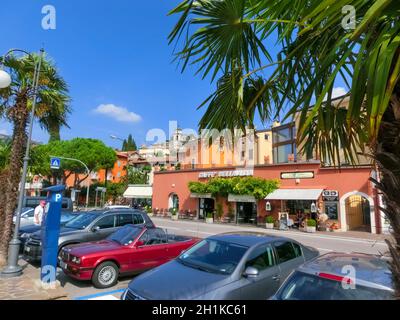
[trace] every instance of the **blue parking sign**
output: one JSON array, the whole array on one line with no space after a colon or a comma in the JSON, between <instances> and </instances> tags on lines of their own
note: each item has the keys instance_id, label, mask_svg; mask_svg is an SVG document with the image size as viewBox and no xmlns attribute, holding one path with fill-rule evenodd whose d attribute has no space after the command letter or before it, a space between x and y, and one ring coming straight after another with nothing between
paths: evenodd
<instances>
[{"instance_id":1,"label":"blue parking sign","mask_svg":"<svg viewBox=\"0 0 400 320\"><path fill-rule=\"evenodd\" d=\"M60 169L61 163L61 162L60 158L51 158L50 165L51 169Z\"/></svg>"}]
</instances>

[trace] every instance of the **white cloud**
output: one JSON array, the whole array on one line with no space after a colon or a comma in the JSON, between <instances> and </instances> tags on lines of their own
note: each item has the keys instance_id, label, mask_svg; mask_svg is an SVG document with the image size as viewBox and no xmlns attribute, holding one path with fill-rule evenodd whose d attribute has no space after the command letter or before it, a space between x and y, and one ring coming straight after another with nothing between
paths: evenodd
<instances>
[{"instance_id":1,"label":"white cloud","mask_svg":"<svg viewBox=\"0 0 400 320\"><path fill-rule=\"evenodd\" d=\"M332 99L340 97L346 95L348 92L345 88L341 87L335 87L332 92ZM324 99L324 101L326 101L328 96L327 94Z\"/></svg>"},{"instance_id":2,"label":"white cloud","mask_svg":"<svg viewBox=\"0 0 400 320\"><path fill-rule=\"evenodd\" d=\"M136 123L142 120L141 116L135 113L130 111L126 108L114 105L115 104L101 104L95 109L94 110L95 113L105 115L117 121L121 122Z\"/></svg>"},{"instance_id":3,"label":"white cloud","mask_svg":"<svg viewBox=\"0 0 400 320\"><path fill-rule=\"evenodd\" d=\"M7 130L5 129L0 129L0 134L7 135Z\"/></svg>"},{"instance_id":4,"label":"white cloud","mask_svg":"<svg viewBox=\"0 0 400 320\"><path fill-rule=\"evenodd\" d=\"M335 98L346 95L348 92L345 88L341 87L337 87L333 89L332 94L332 98Z\"/></svg>"}]
</instances>

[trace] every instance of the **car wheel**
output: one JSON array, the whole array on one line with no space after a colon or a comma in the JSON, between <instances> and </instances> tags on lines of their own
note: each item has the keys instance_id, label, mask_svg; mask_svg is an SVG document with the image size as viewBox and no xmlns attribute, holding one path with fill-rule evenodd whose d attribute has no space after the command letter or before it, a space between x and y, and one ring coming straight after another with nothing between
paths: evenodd
<instances>
[{"instance_id":1,"label":"car wheel","mask_svg":"<svg viewBox=\"0 0 400 320\"><path fill-rule=\"evenodd\" d=\"M114 263L109 261L107 262L102 263L98 266L97 266L94 272L92 279L92 281L95 287L103 289L104 288L108 288L114 286L117 282L118 281L119 269L117 265Z\"/></svg>"}]
</instances>

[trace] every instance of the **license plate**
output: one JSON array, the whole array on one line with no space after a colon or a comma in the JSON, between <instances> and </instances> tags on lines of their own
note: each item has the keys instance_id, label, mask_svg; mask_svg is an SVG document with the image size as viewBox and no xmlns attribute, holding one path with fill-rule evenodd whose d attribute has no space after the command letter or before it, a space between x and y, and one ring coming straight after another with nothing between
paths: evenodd
<instances>
[{"instance_id":1,"label":"license plate","mask_svg":"<svg viewBox=\"0 0 400 320\"><path fill-rule=\"evenodd\" d=\"M60 267L63 269L67 269L67 264L65 262L61 261L60 262Z\"/></svg>"}]
</instances>

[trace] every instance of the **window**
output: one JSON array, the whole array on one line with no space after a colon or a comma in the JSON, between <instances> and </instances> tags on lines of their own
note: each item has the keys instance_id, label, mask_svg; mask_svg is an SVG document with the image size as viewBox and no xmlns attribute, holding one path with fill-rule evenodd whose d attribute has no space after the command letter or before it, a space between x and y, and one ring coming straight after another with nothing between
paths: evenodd
<instances>
[{"instance_id":1,"label":"window","mask_svg":"<svg viewBox=\"0 0 400 320\"><path fill-rule=\"evenodd\" d=\"M121 176L121 172L118 172L117 175L118 178L122 177Z\"/></svg>"},{"instance_id":2,"label":"window","mask_svg":"<svg viewBox=\"0 0 400 320\"><path fill-rule=\"evenodd\" d=\"M121 162L119 160L117 163L118 167L121 167Z\"/></svg>"},{"instance_id":3,"label":"window","mask_svg":"<svg viewBox=\"0 0 400 320\"><path fill-rule=\"evenodd\" d=\"M287 163L289 160L289 155L293 154L292 144L286 144L274 148L274 163Z\"/></svg>"},{"instance_id":4,"label":"window","mask_svg":"<svg viewBox=\"0 0 400 320\"><path fill-rule=\"evenodd\" d=\"M264 137L265 140L268 141L269 141L270 136L268 135L270 134L265 134Z\"/></svg>"},{"instance_id":5,"label":"window","mask_svg":"<svg viewBox=\"0 0 400 320\"><path fill-rule=\"evenodd\" d=\"M273 135L273 142L275 143L279 143L288 141L292 140L291 129L288 127L278 130L276 130Z\"/></svg>"},{"instance_id":6,"label":"window","mask_svg":"<svg viewBox=\"0 0 400 320\"><path fill-rule=\"evenodd\" d=\"M124 226L128 224L133 224L133 215L131 214L121 214L119 215L118 216L118 221L117 226Z\"/></svg>"},{"instance_id":7,"label":"window","mask_svg":"<svg viewBox=\"0 0 400 320\"><path fill-rule=\"evenodd\" d=\"M142 216L139 214L134 214L133 217L133 224L144 224L144 220Z\"/></svg>"},{"instance_id":8,"label":"window","mask_svg":"<svg viewBox=\"0 0 400 320\"><path fill-rule=\"evenodd\" d=\"M296 256L297 257L303 256L302 255L302 253L301 246L296 243L292 243Z\"/></svg>"},{"instance_id":9,"label":"window","mask_svg":"<svg viewBox=\"0 0 400 320\"><path fill-rule=\"evenodd\" d=\"M253 267L260 271L262 271L274 265L274 257L272 248L268 245L269 246L261 246L257 248L253 251L249 257L245 267Z\"/></svg>"},{"instance_id":10,"label":"window","mask_svg":"<svg viewBox=\"0 0 400 320\"><path fill-rule=\"evenodd\" d=\"M107 216L100 219L95 225L97 228L97 225L101 229L113 228L114 227L114 223L115 215L109 215L111 216Z\"/></svg>"},{"instance_id":11,"label":"window","mask_svg":"<svg viewBox=\"0 0 400 320\"><path fill-rule=\"evenodd\" d=\"M279 242L274 244L280 264L296 258L297 256L293 246L291 242Z\"/></svg>"},{"instance_id":12,"label":"window","mask_svg":"<svg viewBox=\"0 0 400 320\"><path fill-rule=\"evenodd\" d=\"M149 245L154 245L166 243L167 241L166 237L165 232L160 229L149 229L144 233L140 239L140 241L143 241L144 245L148 246Z\"/></svg>"}]
</instances>

